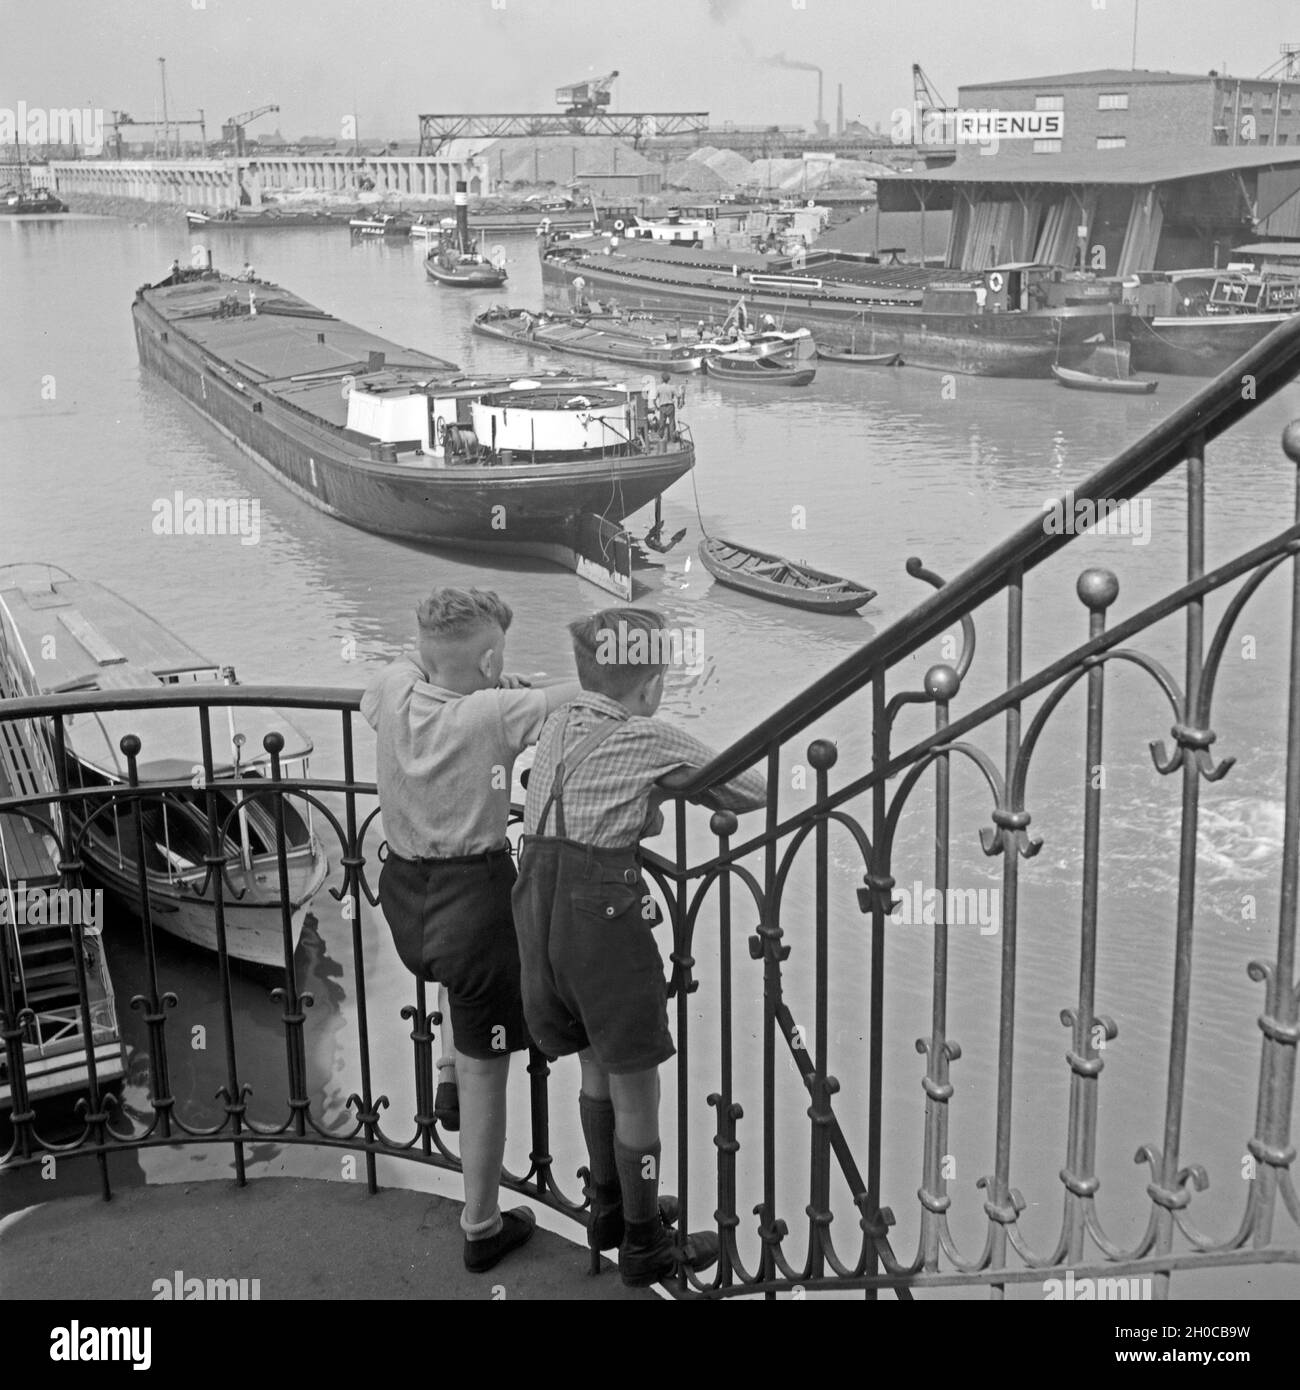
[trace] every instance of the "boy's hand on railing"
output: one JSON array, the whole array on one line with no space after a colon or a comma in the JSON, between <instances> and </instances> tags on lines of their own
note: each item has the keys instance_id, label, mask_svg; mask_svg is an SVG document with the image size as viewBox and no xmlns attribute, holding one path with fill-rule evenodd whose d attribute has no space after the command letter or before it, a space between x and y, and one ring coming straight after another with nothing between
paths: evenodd
<instances>
[{"instance_id":1,"label":"boy's hand on railing","mask_svg":"<svg viewBox=\"0 0 1300 1390\"><path fill-rule=\"evenodd\" d=\"M498 687L508 689L531 688L533 682L520 675L503 673L498 681Z\"/></svg>"}]
</instances>

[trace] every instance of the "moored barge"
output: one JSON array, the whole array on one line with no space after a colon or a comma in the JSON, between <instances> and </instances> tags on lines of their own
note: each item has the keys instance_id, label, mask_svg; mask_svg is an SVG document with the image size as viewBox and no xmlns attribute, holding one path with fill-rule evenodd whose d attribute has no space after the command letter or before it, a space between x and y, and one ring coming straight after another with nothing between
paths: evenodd
<instances>
[{"instance_id":1,"label":"moored barge","mask_svg":"<svg viewBox=\"0 0 1300 1390\"><path fill-rule=\"evenodd\" d=\"M557 373L518 378L461 376L454 364L374 336L267 282L240 282L199 267L137 290L132 312L140 360L298 496L333 517L381 534L432 545L537 556L565 565L613 592L630 598L630 545L620 526L694 466L694 448L685 426L656 426L639 391L601 379Z\"/></svg>"},{"instance_id":2,"label":"moored barge","mask_svg":"<svg viewBox=\"0 0 1300 1390\"><path fill-rule=\"evenodd\" d=\"M973 375L1050 378L1052 365L1087 369L1097 349L1126 337L1129 308L1121 302L1120 282L1070 276L1049 266L1017 263L982 272L932 271L913 266L885 267L856 256L830 251L774 260L749 253L696 251L659 254L649 242L605 254L563 244L542 248L542 277L548 300L555 308L575 308L585 301L615 299L621 309L716 310L743 295L751 311L771 311L812 329L818 341L869 353L899 353L909 365Z\"/></svg>"}]
</instances>

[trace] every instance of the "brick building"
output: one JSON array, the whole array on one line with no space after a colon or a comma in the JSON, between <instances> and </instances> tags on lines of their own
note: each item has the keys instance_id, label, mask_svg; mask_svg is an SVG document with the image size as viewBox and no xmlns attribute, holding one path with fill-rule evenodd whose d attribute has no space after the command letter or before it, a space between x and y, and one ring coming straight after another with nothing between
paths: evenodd
<instances>
[{"instance_id":1,"label":"brick building","mask_svg":"<svg viewBox=\"0 0 1300 1390\"><path fill-rule=\"evenodd\" d=\"M1216 265L1227 262L1234 247L1258 238L1300 240L1300 82L1105 69L963 86L957 103L960 112L1058 113L1060 130L1053 136L1036 135L987 143L959 142L954 164L877 181L879 205L884 212L947 211L951 216L946 263L953 268L980 269L1007 262L1028 261L1070 267L1081 264L1106 275Z\"/></svg>"},{"instance_id":2,"label":"brick building","mask_svg":"<svg viewBox=\"0 0 1300 1390\"><path fill-rule=\"evenodd\" d=\"M1300 145L1300 82L1118 69L1098 70L961 86L957 105L964 110L1061 112L1063 119L1060 139L1006 139L988 154L972 143L958 146L958 161L976 158L1029 163L1056 156L1078 156L1089 152L1127 149L1156 150L1210 146L1286 147Z\"/></svg>"}]
</instances>

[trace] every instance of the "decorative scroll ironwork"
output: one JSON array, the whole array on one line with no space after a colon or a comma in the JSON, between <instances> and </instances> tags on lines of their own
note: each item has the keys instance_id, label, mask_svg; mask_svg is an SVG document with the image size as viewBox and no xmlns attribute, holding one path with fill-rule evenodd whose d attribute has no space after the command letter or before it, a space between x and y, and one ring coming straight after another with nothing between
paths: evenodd
<instances>
[{"instance_id":1,"label":"decorative scroll ironwork","mask_svg":"<svg viewBox=\"0 0 1300 1390\"><path fill-rule=\"evenodd\" d=\"M1001 1297L1009 1286L1059 1275L1149 1277L1162 1297L1175 1270L1300 1260L1300 1214L1292 1121L1300 1024L1295 938L1300 897L1300 475L1292 521L1248 550L1206 568L1206 446L1300 371L1300 318L1296 318L1073 493L1076 500L1126 500L1181 467L1186 496L1186 580L1117 622L1107 621L1121 590L1115 573L1088 565L1075 584L1083 612L1076 645L1026 673L1027 577L1071 538L1028 525L949 584L914 559L907 572L934 593L697 774L673 778L674 854L646 856L673 932L670 987L677 1023L676 1122L683 1230L712 1223L722 1251L708 1278L682 1277L679 1296L713 1298L835 1288L896 1294L970 1283ZM0 1021L12 1098L10 1166L36 1162L44 1152L94 1157L107 1198L113 1153L155 1146L228 1142L243 1185L249 1142L302 1143L362 1152L372 1193L379 1155L453 1168L458 1163L433 1114L436 1014L421 981L400 1016L410 1036L415 1112L399 1118L373 1067L361 903L377 903L368 875L375 788L356 780L353 739L359 693L350 690L180 687L0 701L0 722L35 719L48 731L58 786L0 803L0 817L38 824L57 841L64 883L75 883L93 818L130 816L142 840L142 799L191 790L191 783L138 785L139 737L125 737L126 786L69 787L63 716L108 710L192 707L198 724L207 797L207 883L213 899L224 1072L219 1121L197 1126L178 1114L171 1080L173 992L160 979L143 865L139 874L146 987L129 1001L148 1027L149 1123L129 1128L88 1055L80 1134L56 1141L42 1133L26 1087L22 1040L31 1013L20 1004L9 933L0 932ZM1125 1243L1107 1230L1097 1158L1106 1047L1120 1032L1097 992L1103 798L1092 780L1083 787L1077 991L1060 1009L1069 1086L1060 1144L1061 1222L1047 1241L1029 1239L1013 1152L1022 941L1021 883L1054 826L1034 821L1027 782L1072 690L1083 693L1085 767L1103 763L1108 682L1117 662L1143 674L1170 709L1170 742L1149 742L1157 773L1181 779L1167 1066L1158 1131L1141 1138L1135 1161L1147 1168L1145 1229ZM1290 657L1278 924L1274 957L1248 963L1264 998L1257 1020L1261 1050L1254 1132L1241 1137L1254 1164L1235 1229L1217 1237L1201 1227L1193 1211L1210 1175L1185 1149L1201 784L1225 778L1234 760L1215 754L1214 691L1233 630L1266 578L1290 564ZM303 1031L314 998L301 984L285 905L277 999L285 1053L282 1111L272 1123L249 1115L246 1046L233 1002L226 914L233 897L221 848L231 815L217 796L210 712L231 705L330 710L339 720L342 780L284 777L277 734L267 735L270 778L222 778L220 788L274 809L280 900L288 902L284 801L309 807L338 850L332 895L350 924L359 1087L331 1122L310 1092ZM956 991L947 904L952 872L955 767L968 765L988 795L988 818L974 843L1001 871L991 1151L981 1177L983 1237L962 1240L952 1216L957 1191L946 1165L953 1125L967 1123L953 1081L968 1058L949 1027ZM887 1128L897 1127L897 1091L886 1091L886 1008L892 998L886 955L904 827L924 791L932 820L934 915L926 1031L915 1043L921 1092L916 1248L896 1250L894 1210L883 1202L882 1159ZM866 989L848 1022L864 1030L867 1067L852 1079L832 1074L832 917L847 906L866 920ZM504 1176L509 1187L582 1221L584 1200L567 1192L551 1154L547 1061L534 1052L527 1070L530 1104L528 1171ZM737 816L716 810L707 822L716 844L701 857L694 800L712 784L757 763L767 768L770 793L761 829L740 837ZM974 612L998 597L1005 603L1005 673L994 692L961 708L976 656ZM792 1111L778 1109L778 1071L786 1063L806 1095L807 1188L796 1196L780 1164ZM753 1114L743 1106L737 996L762 990ZM1181 677L1134 643L1179 612L1186 627ZM831 715L870 732L869 765L858 766L822 733L798 742ZM962 640L915 685L907 659L956 625ZM782 777L790 758L807 761L814 784L798 806ZM852 844L854 892L831 857L831 834ZM931 705L933 730L903 738L901 726ZM82 1024L90 1035L85 967L75 932ZM1285 430L1282 449L1300 467L1300 421ZM1228 599L1207 643L1206 598ZM705 1183L715 1205L705 1218L687 1208ZM835 1190L848 1190L853 1221L836 1209ZM799 1023L798 993L812 1000L809 1026Z\"/></svg>"}]
</instances>

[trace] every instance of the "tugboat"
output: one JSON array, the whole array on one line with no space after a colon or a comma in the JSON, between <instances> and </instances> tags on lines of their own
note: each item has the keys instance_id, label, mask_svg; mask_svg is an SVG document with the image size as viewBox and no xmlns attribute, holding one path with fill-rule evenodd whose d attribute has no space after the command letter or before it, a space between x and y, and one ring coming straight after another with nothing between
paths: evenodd
<instances>
[{"instance_id":1,"label":"tugboat","mask_svg":"<svg viewBox=\"0 0 1300 1390\"><path fill-rule=\"evenodd\" d=\"M17 158L18 176L18 186L10 185L0 190L0 215L45 215L67 213L68 207L47 188L36 188L31 185L27 166L24 165L21 147L15 139L15 153Z\"/></svg>"},{"instance_id":2,"label":"tugboat","mask_svg":"<svg viewBox=\"0 0 1300 1390\"><path fill-rule=\"evenodd\" d=\"M79 803L71 814L91 877L138 916L142 909L138 875L143 864L153 924L192 945L216 950L215 893L209 868L208 796L214 794L224 834L223 907L229 956L250 966L275 969L283 964L283 914L277 865L275 806L220 786L232 779L267 778L271 760L261 741L271 731L283 737L281 765L288 777L305 777L312 741L281 713L229 707L212 715L214 788L178 791L203 764L198 719L190 710L144 709L64 718L68 787L104 790L104 800ZM220 668L103 584L76 579L57 566L27 564L0 568L0 695L36 695L107 689L117 690L181 685L236 684L232 667ZM313 829L311 807L283 801L291 934L296 946L308 905L327 875L329 864ZM128 783L128 769L119 741L130 732L142 739L136 775L140 784L160 783L160 790L141 802L140 833L130 805L105 815L108 793ZM47 737L43 758L52 767L54 741Z\"/></svg>"},{"instance_id":3,"label":"tugboat","mask_svg":"<svg viewBox=\"0 0 1300 1390\"><path fill-rule=\"evenodd\" d=\"M504 267L483 256L479 244L471 238L468 227L468 200L467 183L461 181L456 184L454 199L456 215L454 229L443 229L438 248L426 256L425 267L427 276L443 285L467 288L494 288L503 285L508 277Z\"/></svg>"},{"instance_id":4,"label":"tugboat","mask_svg":"<svg viewBox=\"0 0 1300 1390\"><path fill-rule=\"evenodd\" d=\"M219 276L199 247L200 264L137 291L132 311L140 362L174 386L196 409L300 497L333 517L370 531L430 545L544 557L625 598L631 598L630 542L621 524L694 467L690 431L673 419L652 418L644 394L626 385L562 372L528 376L466 377L452 364L372 335L269 283Z\"/></svg>"}]
</instances>

